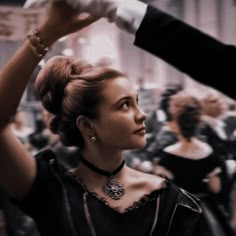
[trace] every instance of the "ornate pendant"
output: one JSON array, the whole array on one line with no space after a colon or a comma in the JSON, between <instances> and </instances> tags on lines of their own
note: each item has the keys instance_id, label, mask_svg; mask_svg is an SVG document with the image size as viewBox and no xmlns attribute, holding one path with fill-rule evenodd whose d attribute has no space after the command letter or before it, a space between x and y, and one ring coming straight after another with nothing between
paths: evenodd
<instances>
[{"instance_id":1,"label":"ornate pendant","mask_svg":"<svg viewBox=\"0 0 236 236\"><path fill-rule=\"evenodd\" d=\"M102 186L102 189L104 193L114 200L119 200L125 193L124 187L117 181L112 178L109 178L105 185Z\"/></svg>"}]
</instances>

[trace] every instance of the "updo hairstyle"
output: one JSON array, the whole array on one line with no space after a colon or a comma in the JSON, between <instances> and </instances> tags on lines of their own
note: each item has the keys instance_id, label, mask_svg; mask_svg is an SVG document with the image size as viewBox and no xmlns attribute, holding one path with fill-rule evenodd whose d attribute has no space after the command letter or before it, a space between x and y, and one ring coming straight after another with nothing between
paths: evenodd
<instances>
[{"instance_id":1,"label":"updo hairstyle","mask_svg":"<svg viewBox=\"0 0 236 236\"><path fill-rule=\"evenodd\" d=\"M189 142L191 138L191 137L195 136L197 130L199 126L201 121L202 111L202 107L200 101L196 98L187 94L186 92L180 92L177 94L172 96L170 102L169 112L172 120L176 121L179 127L181 133Z\"/></svg>"},{"instance_id":2,"label":"updo hairstyle","mask_svg":"<svg viewBox=\"0 0 236 236\"><path fill-rule=\"evenodd\" d=\"M56 56L47 62L46 64L40 72L36 80L36 90L38 93L44 107L50 113L52 118L49 122L49 127L52 132L59 135L62 142L67 146L77 146L83 149L84 143L81 133L76 124L76 120L79 115L83 115L91 119L96 119L98 116L98 107L102 100L101 91L102 91L104 82L109 79L113 79L119 77L125 77L122 73L114 69L106 67L94 67L86 62L78 59L61 56Z\"/></svg>"}]
</instances>

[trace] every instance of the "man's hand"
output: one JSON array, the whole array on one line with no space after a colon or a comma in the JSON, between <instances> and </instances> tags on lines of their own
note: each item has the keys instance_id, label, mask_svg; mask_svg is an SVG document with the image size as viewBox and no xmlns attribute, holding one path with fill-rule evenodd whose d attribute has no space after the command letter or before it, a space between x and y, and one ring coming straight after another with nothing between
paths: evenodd
<instances>
[{"instance_id":1,"label":"man's hand","mask_svg":"<svg viewBox=\"0 0 236 236\"><path fill-rule=\"evenodd\" d=\"M78 12L76 13L81 13L85 12L98 17L105 17L109 19L110 21L114 21L115 19L116 12L118 7L121 2L126 1L124 0L27 0L24 6L26 8L41 8L48 4L55 2L64 2L69 5L75 10Z\"/></svg>"},{"instance_id":2,"label":"man's hand","mask_svg":"<svg viewBox=\"0 0 236 236\"><path fill-rule=\"evenodd\" d=\"M49 3L53 2L55 0L27 0L24 5L24 8L41 8L48 4Z\"/></svg>"},{"instance_id":3,"label":"man's hand","mask_svg":"<svg viewBox=\"0 0 236 236\"><path fill-rule=\"evenodd\" d=\"M140 25L146 12L147 4L137 0L27 0L24 7L33 8L38 7L43 7L48 4L51 4L55 2L62 3L66 4L72 8L78 13L88 13L99 18L103 17L107 18L110 22L114 22L119 28L133 34L136 32Z\"/></svg>"}]
</instances>

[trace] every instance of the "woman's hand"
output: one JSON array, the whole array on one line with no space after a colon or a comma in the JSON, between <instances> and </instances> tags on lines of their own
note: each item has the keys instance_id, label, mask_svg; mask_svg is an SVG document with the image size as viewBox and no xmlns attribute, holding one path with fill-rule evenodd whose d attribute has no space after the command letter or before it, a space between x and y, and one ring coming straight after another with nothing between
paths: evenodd
<instances>
[{"instance_id":1,"label":"woman's hand","mask_svg":"<svg viewBox=\"0 0 236 236\"><path fill-rule=\"evenodd\" d=\"M78 11L72 9L69 5L64 2L55 2L48 8L44 20L40 26L39 29L42 38L48 46L49 46L62 37L80 30L86 27L92 23L98 20L100 18L86 14L78 14Z\"/></svg>"}]
</instances>

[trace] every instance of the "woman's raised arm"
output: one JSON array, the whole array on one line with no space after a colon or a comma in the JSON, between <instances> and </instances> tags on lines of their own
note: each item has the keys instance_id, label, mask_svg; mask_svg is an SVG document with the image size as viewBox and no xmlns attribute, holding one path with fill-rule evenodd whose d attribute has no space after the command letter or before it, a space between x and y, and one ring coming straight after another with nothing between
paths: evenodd
<instances>
[{"instance_id":1,"label":"woman's raised arm","mask_svg":"<svg viewBox=\"0 0 236 236\"><path fill-rule=\"evenodd\" d=\"M0 149L0 184L7 192L15 194L17 197L21 197L27 193L33 183L36 172L36 165L34 159L12 133L9 128L9 123L16 110L26 87L28 81L32 73L39 62L47 51L47 47L49 48L60 38L83 28L95 21L95 17L80 15L70 7L64 3L58 2L49 7L43 21L40 25L37 31L31 32L28 37L28 38L3 68L0 73Z\"/></svg>"}]
</instances>

